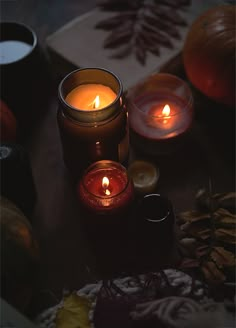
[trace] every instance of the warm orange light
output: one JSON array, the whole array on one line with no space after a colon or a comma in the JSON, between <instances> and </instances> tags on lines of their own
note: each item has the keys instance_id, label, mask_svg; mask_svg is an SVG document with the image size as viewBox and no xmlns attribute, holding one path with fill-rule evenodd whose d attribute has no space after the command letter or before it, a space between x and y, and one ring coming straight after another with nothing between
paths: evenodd
<instances>
[{"instance_id":1,"label":"warm orange light","mask_svg":"<svg viewBox=\"0 0 236 328\"><path fill-rule=\"evenodd\" d=\"M109 185L109 179L107 177L103 177L102 182L102 186L106 195L110 195L110 193L109 189L107 189Z\"/></svg>"},{"instance_id":2,"label":"warm orange light","mask_svg":"<svg viewBox=\"0 0 236 328\"><path fill-rule=\"evenodd\" d=\"M163 124L167 124L170 118L170 106L167 104L166 104L163 109L162 111L162 115L164 119L163 120Z\"/></svg>"},{"instance_id":3,"label":"warm orange light","mask_svg":"<svg viewBox=\"0 0 236 328\"><path fill-rule=\"evenodd\" d=\"M94 100L93 103L93 108L96 109L99 107L100 103L100 99L99 95L97 95Z\"/></svg>"},{"instance_id":4,"label":"warm orange light","mask_svg":"<svg viewBox=\"0 0 236 328\"><path fill-rule=\"evenodd\" d=\"M166 104L163 109L162 111L162 115L166 117L169 117L170 113L170 106L167 104Z\"/></svg>"}]
</instances>

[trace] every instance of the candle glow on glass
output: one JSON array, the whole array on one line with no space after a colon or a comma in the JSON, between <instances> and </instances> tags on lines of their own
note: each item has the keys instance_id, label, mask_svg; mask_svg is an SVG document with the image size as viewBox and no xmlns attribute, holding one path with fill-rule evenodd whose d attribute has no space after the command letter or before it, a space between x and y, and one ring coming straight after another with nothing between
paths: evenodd
<instances>
[{"instance_id":1,"label":"candle glow on glass","mask_svg":"<svg viewBox=\"0 0 236 328\"><path fill-rule=\"evenodd\" d=\"M86 110L101 109L106 107L112 103L116 99L117 95L111 88L101 84L94 84L84 84L79 86L75 88L67 95L65 101L70 105L77 109L82 110Z\"/></svg>"}]
</instances>

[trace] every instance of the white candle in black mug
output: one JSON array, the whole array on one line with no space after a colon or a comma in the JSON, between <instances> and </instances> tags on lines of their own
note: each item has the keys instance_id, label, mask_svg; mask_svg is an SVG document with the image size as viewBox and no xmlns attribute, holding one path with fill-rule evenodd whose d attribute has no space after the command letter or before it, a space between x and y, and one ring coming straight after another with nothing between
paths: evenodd
<instances>
[{"instance_id":1,"label":"white candle in black mug","mask_svg":"<svg viewBox=\"0 0 236 328\"><path fill-rule=\"evenodd\" d=\"M12 40L7 40L3 41L0 41L0 64L9 64L17 61L23 58L27 55L29 54L32 49L32 45L30 45L27 43L22 41Z\"/></svg>"},{"instance_id":2,"label":"white candle in black mug","mask_svg":"<svg viewBox=\"0 0 236 328\"><path fill-rule=\"evenodd\" d=\"M1 32L0 37L0 74L2 82L0 88L1 99L6 103L15 115L18 125L19 137L26 137L33 129L34 125L38 123L47 107L46 104L48 98L50 87L50 79L47 62L39 45L36 33L29 26L16 22L0 22L0 28Z\"/></svg>"}]
</instances>

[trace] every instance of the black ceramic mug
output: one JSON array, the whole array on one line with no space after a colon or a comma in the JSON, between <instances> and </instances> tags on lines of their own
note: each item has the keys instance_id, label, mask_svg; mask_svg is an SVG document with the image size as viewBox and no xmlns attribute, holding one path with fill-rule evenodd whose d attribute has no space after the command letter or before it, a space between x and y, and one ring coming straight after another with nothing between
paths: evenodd
<instances>
[{"instance_id":1,"label":"black ceramic mug","mask_svg":"<svg viewBox=\"0 0 236 328\"><path fill-rule=\"evenodd\" d=\"M48 99L50 82L48 66L46 59L39 45L36 33L29 27L23 24L14 22L0 22L0 65L1 87L1 97L15 114L20 131L21 136L28 134L31 129L40 119L46 107L46 103Z\"/></svg>"},{"instance_id":2,"label":"black ceramic mug","mask_svg":"<svg viewBox=\"0 0 236 328\"><path fill-rule=\"evenodd\" d=\"M167 197L155 193L146 195L138 202L136 209L136 222L137 231L136 235L137 239L137 248L139 255L139 261L142 269L147 268L160 268L167 265L173 251L173 247L175 239L174 232L175 216L171 202Z\"/></svg>"}]
</instances>

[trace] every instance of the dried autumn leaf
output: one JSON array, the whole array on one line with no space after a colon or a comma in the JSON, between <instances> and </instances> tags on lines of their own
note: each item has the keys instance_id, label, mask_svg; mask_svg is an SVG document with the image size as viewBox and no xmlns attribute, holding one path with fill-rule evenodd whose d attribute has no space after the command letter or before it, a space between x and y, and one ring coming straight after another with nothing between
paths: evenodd
<instances>
[{"instance_id":1,"label":"dried autumn leaf","mask_svg":"<svg viewBox=\"0 0 236 328\"><path fill-rule=\"evenodd\" d=\"M236 225L236 215L231 213L227 210L222 208L219 208L218 210L214 212L214 216L215 224L217 227L222 227L231 229L232 228L233 228L235 232L235 237L236 235L236 229L235 231Z\"/></svg>"},{"instance_id":2,"label":"dried autumn leaf","mask_svg":"<svg viewBox=\"0 0 236 328\"><path fill-rule=\"evenodd\" d=\"M232 208L232 204L235 199L235 193L224 193L211 195L210 193L203 189L197 193L196 199L198 210L194 211L187 211L179 214L177 223L180 225L180 230L185 233L184 238L195 237L197 242L193 256L193 259L199 259L200 263L199 265L207 280L212 283L220 283L226 279L226 276L229 277L229 272L234 271L236 263L235 255L230 251L231 245L236 245L236 215L230 212L229 208ZM225 201L224 205L228 205L228 208L221 208L222 200ZM186 249L189 248L180 241L180 245ZM222 245L227 244L227 251ZM226 204L226 200L231 202ZM188 251L187 256L191 255Z\"/></svg>"},{"instance_id":3,"label":"dried autumn leaf","mask_svg":"<svg viewBox=\"0 0 236 328\"><path fill-rule=\"evenodd\" d=\"M202 220L209 220L211 217L209 213L202 213L198 211L192 210L193 211L189 211L183 212L178 215L178 219L181 221L190 222L196 222Z\"/></svg>"},{"instance_id":4,"label":"dried autumn leaf","mask_svg":"<svg viewBox=\"0 0 236 328\"><path fill-rule=\"evenodd\" d=\"M99 22L95 25L95 28L103 29L110 32L110 33L103 43L105 48L119 48L125 45L129 45L135 55L137 60L143 65L145 64L148 52L149 52L155 55L159 55L161 47L173 48L172 38L179 39L181 38L179 27L186 26L187 22L182 18L178 11L185 9L192 2L189 0L163 0L137 1L131 0L127 1L121 0L105 0L99 1L98 6L103 10L118 13L115 15ZM129 55L129 52L123 52L116 55L112 53L112 58L122 58L126 55ZM175 10L175 14L173 16L173 9Z\"/></svg>"},{"instance_id":5,"label":"dried autumn leaf","mask_svg":"<svg viewBox=\"0 0 236 328\"><path fill-rule=\"evenodd\" d=\"M198 247L197 247L195 251L195 254L197 258L200 258L204 256L208 253L209 246L207 245L202 245Z\"/></svg>"},{"instance_id":6,"label":"dried autumn leaf","mask_svg":"<svg viewBox=\"0 0 236 328\"><path fill-rule=\"evenodd\" d=\"M186 232L191 236L205 240L209 238L210 238L211 234L211 229L205 225L187 224L187 225L185 224L181 226L181 229Z\"/></svg>"},{"instance_id":7,"label":"dried autumn leaf","mask_svg":"<svg viewBox=\"0 0 236 328\"><path fill-rule=\"evenodd\" d=\"M125 11L129 9L134 9L138 7L138 1L116 0L98 0L97 2L98 6L104 10L109 11Z\"/></svg>"},{"instance_id":8,"label":"dried autumn leaf","mask_svg":"<svg viewBox=\"0 0 236 328\"><path fill-rule=\"evenodd\" d=\"M226 229L216 229L215 234L216 240L229 244L236 244L235 231L233 228L232 230Z\"/></svg>"},{"instance_id":9,"label":"dried autumn leaf","mask_svg":"<svg viewBox=\"0 0 236 328\"><path fill-rule=\"evenodd\" d=\"M64 303L63 307L58 310L56 317L56 327L59 328L91 328L91 326L89 320L89 316L88 314L91 307L91 302L86 298L81 297L76 294L71 294L71 295L67 297L64 301Z\"/></svg>"},{"instance_id":10,"label":"dried autumn leaf","mask_svg":"<svg viewBox=\"0 0 236 328\"><path fill-rule=\"evenodd\" d=\"M229 193L221 194L221 195L218 200L219 206L224 208L235 214L236 214L236 194L235 192L231 192Z\"/></svg>"},{"instance_id":11,"label":"dried autumn leaf","mask_svg":"<svg viewBox=\"0 0 236 328\"><path fill-rule=\"evenodd\" d=\"M214 284L223 283L221 282L225 281L226 277L223 272L219 270L214 262L210 261L206 261L201 265L201 269L204 274L205 277L208 282Z\"/></svg>"},{"instance_id":12,"label":"dried autumn leaf","mask_svg":"<svg viewBox=\"0 0 236 328\"><path fill-rule=\"evenodd\" d=\"M162 1L162 5L164 5L169 6L173 8L178 8L178 6L184 6L188 5L190 1L188 0L178 0L180 1L172 0L164 0ZM156 4L157 3L161 2L159 0L155 0Z\"/></svg>"},{"instance_id":13,"label":"dried autumn leaf","mask_svg":"<svg viewBox=\"0 0 236 328\"><path fill-rule=\"evenodd\" d=\"M186 26L187 24L185 20L181 17L177 11L175 11L175 15L173 15L171 11L169 12L168 12L164 10L160 7L156 7L155 5L150 5L150 10L158 17L162 18L164 14L166 16L166 20L176 25L182 26Z\"/></svg>"},{"instance_id":14,"label":"dried autumn leaf","mask_svg":"<svg viewBox=\"0 0 236 328\"><path fill-rule=\"evenodd\" d=\"M218 267L223 266L221 267L231 266L235 266L236 264L236 259L233 253L224 249L223 247L213 247L213 248L210 255L212 259L218 266Z\"/></svg>"},{"instance_id":15,"label":"dried autumn leaf","mask_svg":"<svg viewBox=\"0 0 236 328\"><path fill-rule=\"evenodd\" d=\"M111 33L108 38L107 37L104 43L104 48L115 48L117 43L118 42L122 42L127 43L125 42L129 41L131 33L131 32L127 30L118 33L114 32Z\"/></svg>"},{"instance_id":16,"label":"dried autumn leaf","mask_svg":"<svg viewBox=\"0 0 236 328\"><path fill-rule=\"evenodd\" d=\"M120 50L115 52L112 56L111 54L111 58L114 58L121 59L129 55L132 51L131 47L128 45L129 46L125 46L121 48L120 49Z\"/></svg>"}]
</instances>

